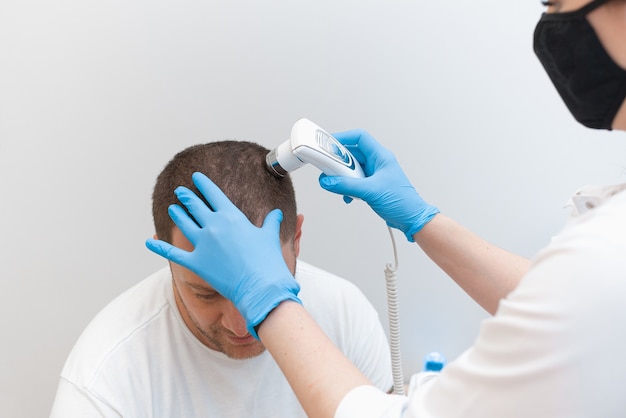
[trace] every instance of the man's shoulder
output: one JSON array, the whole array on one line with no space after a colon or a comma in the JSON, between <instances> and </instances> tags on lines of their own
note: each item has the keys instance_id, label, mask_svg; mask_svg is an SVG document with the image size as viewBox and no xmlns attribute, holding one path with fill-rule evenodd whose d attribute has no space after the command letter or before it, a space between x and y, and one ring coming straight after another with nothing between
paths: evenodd
<instances>
[{"instance_id":1,"label":"man's shoulder","mask_svg":"<svg viewBox=\"0 0 626 418\"><path fill-rule=\"evenodd\" d=\"M334 292L342 292L361 294L360 289L350 281L344 278L308 263L298 259L295 276L302 289L306 291L314 289L325 293Z\"/></svg>"},{"instance_id":2,"label":"man's shoulder","mask_svg":"<svg viewBox=\"0 0 626 418\"><path fill-rule=\"evenodd\" d=\"M115 350L132 338L136 338L137 331L148 325L159 318L167 310L168 302L166 295L166 290L171 279L171 275L167 267L152 274L122 293L105 306L90 322L81 334L73 348L66 362L62 375L71 380L76 379L78 374L85 375L95 372L103 361Z\"/></svg>"},{"instance_id":3,"label":"man's shoulder","mask_svg":"<svg viewBox=\"0 0 626 418\"><path fill-rule=\"evenodd\" d=\"M342 316L349 313L353 314L357 312L374 312L374 308L360 289L353 283L346 279L305 262L298 260L296 272L296 278L301 287L299 296L309 312L319 321L325 316Z\"/></svg>"},{"instance_id":4,"label":"man's shoulder","mask_svg":"<svg viewBox=\"0 0 626 418\"><path fill-rule=\"evenodd\" d=\"M131 324L138 322L143 322L146 315L150 316L156 311L160 310L165 303L167 303L166 290L170 287L170 283L172 278L169 267L164 267L148 276L125 291L115 298L100 311L94 320L100 318L105 319L122 315L126 318L127 322ZM129 318L129 314L134 315Z\"/></svg>"}]
</instances>

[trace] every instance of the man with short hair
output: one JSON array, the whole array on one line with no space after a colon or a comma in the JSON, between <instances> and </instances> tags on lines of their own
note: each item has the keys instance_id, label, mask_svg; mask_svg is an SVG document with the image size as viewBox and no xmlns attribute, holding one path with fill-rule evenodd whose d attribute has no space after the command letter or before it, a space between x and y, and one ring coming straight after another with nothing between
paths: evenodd
<instances>
[{"instance_id":1,"label":"man with short hair","mask_svg":"<svg viewBox=\"0 0 626 418\"><path fill-rule=\"evenodd\" d=\"M96 316L78 340L63 369L51 417L191 417L198 416L239 417L302 417L306 416L283 374L261 342L248 332L244 319L231 302L217 292L195 273L170 261L169 266L155 273L119 296ZM389 391L392 385L388 344L376 312L361 292L352 283L298 260L304 216L297 214L294 189L289 177L278 179L265 169L265 157L268 150L258 144L240 141L221 141L189 147L177 154L166 166L157 179L153 194L153 213L156 237L191 252L194 248L173 222L168 213L184 210L177 199L176 190L179 186L195 189L191 179L195 171L209 176L254 225L260 226L269 212L278 207L284 213L280 229L280 242L285 262L301 288L299 297L330 338L352 362L382 390Z\"/></svg>"}]
</instances>

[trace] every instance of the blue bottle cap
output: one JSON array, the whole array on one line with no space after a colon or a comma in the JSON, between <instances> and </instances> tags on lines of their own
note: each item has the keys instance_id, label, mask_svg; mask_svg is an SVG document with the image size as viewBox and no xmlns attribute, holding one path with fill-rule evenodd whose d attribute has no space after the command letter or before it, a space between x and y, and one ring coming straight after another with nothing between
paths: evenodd
<instances>
[{"instance_id":1,"label":"blue bottle cap","mask_svg":"<svg viewBox=\"0 0 626 418\"><path fill-rule=\"evenodd\" d=\"M446 359L441 353L437 352L432 352L425 356L424 361L423 371L434 372L439 372L444 367L446 363Z\"/></svg>"}]
</instances>

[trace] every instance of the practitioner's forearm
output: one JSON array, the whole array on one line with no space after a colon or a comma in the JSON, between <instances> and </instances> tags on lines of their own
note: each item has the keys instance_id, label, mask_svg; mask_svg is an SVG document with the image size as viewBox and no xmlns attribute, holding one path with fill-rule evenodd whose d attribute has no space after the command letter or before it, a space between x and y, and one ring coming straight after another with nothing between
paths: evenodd
<instances>
[{"instance_id":1,"label":"practitioner's forearm","mask_svg":"<svg viewBox=\"0 0 626 418\"><path fill-rule=\"evenodd\" d=\"M485 309L493 315L496 311L499 301L515 288L529 267L529 260L492 245L443 214L438 214L419 232L414 235L414 240L431 259L438 265L467 293Z\"/></svg>"},{"instance_id":2,"label":"practitioner's forearm","mask_svg":"<svg viewBox=\"0 0 626 418\"><path fill-rule=\"evenodd\" d=\"M290 300L282 303L269 314L258 330L258 335L285 375L309 417L333 417L341 400L352 388L363 385L372 385L369 381L333 344L301 305Z\"/></svg>"}]
</instances>

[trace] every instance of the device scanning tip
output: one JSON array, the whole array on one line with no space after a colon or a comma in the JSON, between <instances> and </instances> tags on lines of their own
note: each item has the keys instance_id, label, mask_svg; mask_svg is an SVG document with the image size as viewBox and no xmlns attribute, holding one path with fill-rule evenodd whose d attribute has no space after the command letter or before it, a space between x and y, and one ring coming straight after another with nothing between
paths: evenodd
<instances>
[{"instance_id":1,"label":"device scanning tip","mask_svg":"<svg viewBox=\"0 0 626 418\"><path fill-rule=\"evenodd\" d=\"M276 149L270 151L266 156L266 167L271 174L278 178L283 178L289 173L279 164L276 153Z\"/></svg>"}]
</instances>

